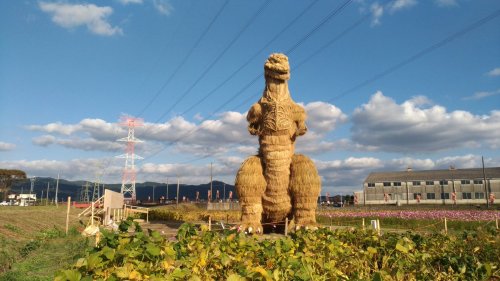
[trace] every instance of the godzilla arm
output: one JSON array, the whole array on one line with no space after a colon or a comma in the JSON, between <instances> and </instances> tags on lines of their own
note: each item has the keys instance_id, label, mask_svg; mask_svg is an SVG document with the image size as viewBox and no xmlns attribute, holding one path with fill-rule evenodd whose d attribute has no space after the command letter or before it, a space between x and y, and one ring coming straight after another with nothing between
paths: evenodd
<instances>
[{"instance_id":1,"label":"godzilla arm","mask_svg":"<svg viewBox=\"0 0 500 281\"><path fill-rule=\"evenodd\" d=\"M258 103L254 103L248 112L247 116L247 120L249 123L248 127L248 131L253 135L258 135L260 130L260 125L262 113L261 105Z\"/></svg>"},{"instance_id":2,"label":"godzilla arm","mask_svg":"<svg viewBox=\"0 0 500 281\"><path fill-rule=\"evenodd\" d=\"M294 115L294 119L296 126L296 136L299 136L304 135L307 131L307 127L305 123L305 121L307 117L306 113L303 107L297 104L294 104L294 111L293 109Z\"/></svg>"}]
</instances>

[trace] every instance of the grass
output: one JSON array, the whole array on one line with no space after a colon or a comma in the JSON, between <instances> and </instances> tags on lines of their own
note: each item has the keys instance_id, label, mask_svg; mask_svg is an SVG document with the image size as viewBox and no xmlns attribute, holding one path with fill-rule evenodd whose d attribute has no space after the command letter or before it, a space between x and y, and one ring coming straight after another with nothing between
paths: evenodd
<instances>
[{"instance_id":1,"label":"grass","mask_svg":"<svg viewBox=\"0 0 500 281\"><path fill-rule=\"evenodd\" d=\"M25 207L9 206L0 208L0 280L53 280L55 271L72 264L84 254L88 241L80 235L77 229L78 225L77 214L81 211L72 208L70 212L70 233L66 236L65 232L66 212L65 206L39 206Z\"/></svg>"}]
</instances>

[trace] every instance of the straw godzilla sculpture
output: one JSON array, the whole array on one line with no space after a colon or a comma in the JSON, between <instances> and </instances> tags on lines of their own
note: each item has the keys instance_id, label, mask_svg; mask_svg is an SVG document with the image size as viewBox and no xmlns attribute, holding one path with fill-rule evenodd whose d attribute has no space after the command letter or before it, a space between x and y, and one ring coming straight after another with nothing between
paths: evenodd
<instances>
[{"instance_id":1,"label":"straw godzilla sculpture","mask_svg":"<svg viewBox=\"0 0 500 281\"><path fill-rule=\"evenodd\" d=\"M260 146L258 155L249 157L242 165L238 172L235 183L242 207L242 228L250 233L263 233L262 223L282 223L286 218L293 219L296 228L312 226L316 224L315 213L320 187L320 179L313 162L306 156L294 153L295 141L297 136L305 135L307 128L305 124L306 114L304 108L293 101L289 93L287 80L291 77L288 59L284 54L272 54L267 60L264 66L266 85L263 95L249 110L247 117L249 123L248 128L250 134L258 136Z\"/></svg>"}]
</instances>

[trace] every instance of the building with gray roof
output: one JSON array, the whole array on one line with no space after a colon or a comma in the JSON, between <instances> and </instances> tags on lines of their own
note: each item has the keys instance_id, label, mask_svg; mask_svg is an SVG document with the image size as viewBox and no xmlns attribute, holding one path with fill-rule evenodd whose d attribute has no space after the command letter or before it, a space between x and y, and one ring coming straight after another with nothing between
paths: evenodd
<instances>
[{"instance_id":1,"label":"building with gray roof","mask_svg":"<svg viewBox=\"0 0 500 281\"><path fill-rule=\"evenodd\" d=\"M463 204L485 204L494 202L500 195L500 167L493 167L482 169L482 168L434 170L416 171L409 169L405 171L381 172L376 172L370 173L363 183L363 192L356 192L355 194L360 204Z\"/></svg>"}]
</instances>

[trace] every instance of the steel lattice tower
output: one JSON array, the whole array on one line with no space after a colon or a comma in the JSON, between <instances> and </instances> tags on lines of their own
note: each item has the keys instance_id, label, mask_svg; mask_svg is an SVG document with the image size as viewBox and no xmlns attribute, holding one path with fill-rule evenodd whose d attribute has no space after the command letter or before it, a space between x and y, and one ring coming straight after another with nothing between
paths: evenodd
<instances>
[{"instance_id":1,"label":"steel lattice tower","mask_svg":"<svg viewBox=\"0 0 500 281\"><path fill-rule=\"evenodd\" d=\"M118 141L127 142L126 150L126 154L119 155L118 158L125 158L125 166L123 171L121 191L125 198L130 198L134 204L136 200L136 191L135 184L136 182L135 159L143 159L143 158L135 154L135 143L142 142L142 140L137 139L134 134L135 128L143 125L143 120L139 118L127 117L122 117L120 125L128 127L128 135L126 138L118 139Z\"/></svg>"}]
</instances>

